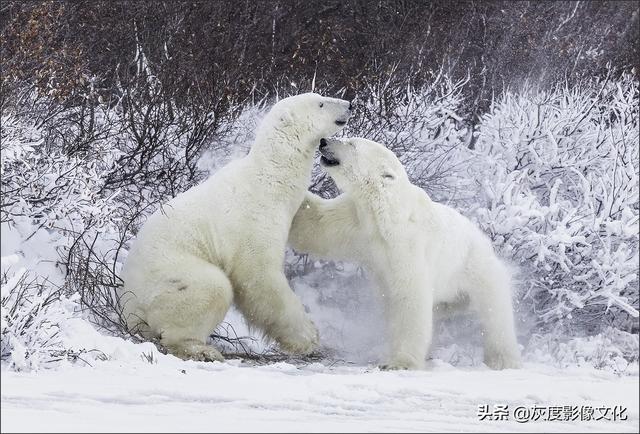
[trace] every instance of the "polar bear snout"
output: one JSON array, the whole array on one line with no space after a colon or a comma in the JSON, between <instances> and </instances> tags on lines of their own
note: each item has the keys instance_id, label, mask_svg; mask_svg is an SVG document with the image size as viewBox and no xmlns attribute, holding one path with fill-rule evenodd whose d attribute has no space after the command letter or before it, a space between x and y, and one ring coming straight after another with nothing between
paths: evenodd
<instances>
[{"instance_id":1,"label":"polar bear snout","mask_svg":"<svg viewBox=\"0 0 640 434\"><path fill-rule=\"evenodd\" d=\"M353 106L351 102L340 100L343 104L341 105L346 106L348 103L348 106L344 108L344 113L341 115L335 120L335 124L341 127L342 127L346 124L350 117L352 112Z\"/></svg>"},{"instance_id":2,"label":"polar bear snout","mask_svg":"<svg viewBox=\"0 0 640 434\"><path fill-rule=\"evenodd\" d=\"M327 167L340 165L340 160L336 157L333 147L336 143L341 143L337 140L323 138L320 141L319 150L321 154L320 162L322 166Z\"/></svg>"}]
</instances>

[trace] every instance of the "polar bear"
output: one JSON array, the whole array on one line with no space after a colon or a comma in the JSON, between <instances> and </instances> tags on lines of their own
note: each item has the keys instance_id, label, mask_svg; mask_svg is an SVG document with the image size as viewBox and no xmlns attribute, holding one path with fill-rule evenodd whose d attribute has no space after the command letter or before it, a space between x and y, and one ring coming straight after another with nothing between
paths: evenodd
<instances>
[{"instance_id":1,"label":"polar bear","mask_svg":"<svg viewBox=\"0 0 640 434\"><path fill-rule=\"evenodd\" d=\"M340 139L322 139L320 143L321 164L343 193L336 198L326 200L309 193L293 220L289 241L295 250L326 258L359 262L372 274L382 297L391 347L389 361L382 368L395 369L418 369L423 367L432 336L432 317L435 310L453 306L469 306L478 313L483 330L486 365L495 369L519 367L520 361L519 349L516 339L512 309L510 275L506 267L497 257L488 238L466 218L450 207L432 201L424 191L411 183L402 165L395 155L381 144L362 138Z\"/></svg>"},{"instance_id":2,"label":"polar bear","mask_svg":"<svg viewBox=\"0 0 640 434\"><path fill-rule=\"evenodd\" d=\"M184 359L205 360L224 360L219 351L205 341L222 320L233 301L250 325L274 340L287 352L307 354L317 346L318 333L299 299L294 295L283 272L284 255L291 222L305 195L318 142L321 137L335 134L346 124L352 110L348 101L307 93L283 99L273 106L259 125L254 143L246 156L227 165L204 182L178 195L149 217L138 234L122 270L124 315L128 325L145 336L158 338L169 352Z\"/></svg>"}]
</instances>

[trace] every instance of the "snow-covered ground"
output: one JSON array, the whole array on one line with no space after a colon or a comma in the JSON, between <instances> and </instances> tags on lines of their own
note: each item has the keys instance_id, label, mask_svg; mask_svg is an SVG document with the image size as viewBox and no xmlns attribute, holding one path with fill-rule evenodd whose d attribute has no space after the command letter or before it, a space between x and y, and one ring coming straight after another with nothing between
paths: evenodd
<instances>
[{"instance_id":1,"label":"snow-covered ground","mask_svg":"<svg viewBox=\"0 0 640 434\"><path fill-rule=\"evenodd\" d=\"M27 373L2 370L2 432L174 431L187 432L271 431L276 432L311 431L450 431L639 432L638 376L620 376L590 368L557 369L530 363L520 370L492 371L482 367L458 368L436 360L423 372L384 372L370 366L332 366L316 363L297 365L281 362L258 366L233 360L223 363L184 362L169 356L161 356L153 362L120 363L115 361L97 362L85 367L73 366ZM551 406L626 407L626 421L539 421L523 423L515 421L513 410L517 407ZM509 421L481 420L478 415L479 405L488 405L491 412L495 405L509 405Z\"/></svg>"}]
</instances>

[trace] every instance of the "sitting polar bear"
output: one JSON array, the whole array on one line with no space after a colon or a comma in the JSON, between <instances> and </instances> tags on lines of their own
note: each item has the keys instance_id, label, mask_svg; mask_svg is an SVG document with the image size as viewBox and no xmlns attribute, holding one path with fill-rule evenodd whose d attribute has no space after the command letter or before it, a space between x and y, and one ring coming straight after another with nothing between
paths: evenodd
<instances>
[{"instance_id":1,"label":"sitting polar bear","mask_svg":"<svg viewBox=\"0 0 640 434\"><path fill-rule=\"evenodd\" d=\"M318 336L316 328L307 316L302 304L292 291L283 272L284 255L291 221L304 198L318 141L321 137L334 134L345 125L350 115L350 102L309 93L284 99L274 105L258 127L255 140L248 155L227 165L203 183L177 196L152 215L143 226L127 258L122 272L124 313L129 326L148 337L158 337L169 352L181 358L201 360L224 360L218 349L206 344L206 340L225 316L233 301L250 324L278 342L285 351L306 354L317 346Z\"/></svg>"},{"instance_id":2,"label":"sitting polar bear","mask_svg":"<svg viewBox=\"0 0 640 434\"><path fill-rule=\"evenodd\" d=\"M486 364L494 369L515 368L521 363L515 334L511 297L510 274L495 254L489 239L466 218L450 207L432 201L423 190L411 184L402 165L393 153L382 145L362 138L352 138L344 140L321 139L321 164L343 193L334 199L325 200L309 193L294 219L289 240L294 249L327 258L360 262L372 273L382 297L389 330L391 345L390 361L382 368L397 369L418 369L422 367L431 341L433 310L448 305L468 304L478 312L483 330Z\"/></svg>"}]
</instances>

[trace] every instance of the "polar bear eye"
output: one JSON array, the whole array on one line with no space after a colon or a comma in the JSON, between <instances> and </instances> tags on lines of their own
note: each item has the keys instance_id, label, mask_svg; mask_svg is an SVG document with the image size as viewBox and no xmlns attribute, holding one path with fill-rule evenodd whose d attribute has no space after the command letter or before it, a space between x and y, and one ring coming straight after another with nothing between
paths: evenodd
<instances>
[{"instance_id":1,"label":"polar bear eye","mask_svg":"<svg viewBox=\"0 0 640 434\"><path fill-rule=\"evenodd\" d=\"M322 108L324 104L321 102L320 104L319 102L319 107Z\"/></svg>"},{"instance_id":2,"label":"polar bear eye","mask_svg":"<svg viewBox=\"0 0 640 434\"><path fill-rule=\"evenodd\" d=\"M384 179L388 179L391 180L395 179L395 177L392 173L386 172L382 174L382 176Z\"/></svg>"}]
</instances>

